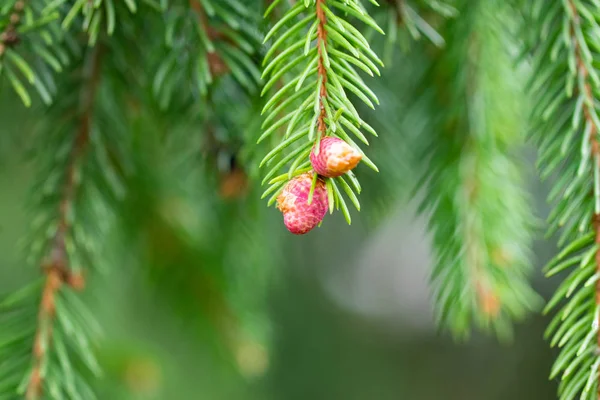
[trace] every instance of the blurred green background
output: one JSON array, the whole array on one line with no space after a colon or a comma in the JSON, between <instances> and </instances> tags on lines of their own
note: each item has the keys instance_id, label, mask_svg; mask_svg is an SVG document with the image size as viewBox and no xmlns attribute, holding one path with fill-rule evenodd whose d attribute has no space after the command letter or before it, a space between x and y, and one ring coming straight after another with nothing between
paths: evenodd
<instances>
[{"instance_id":1,"label":"blurred green background","mask_svg":"<svg viewBox=\"0 0 600 400\"><path fill-rule=\"evenodd\" d=\"M231 85L215 95L214 104L228 106L231 115L211 137L226 149L213 153L202 129L174 123L181 115L159 116L152 107L130 127L137 151L127 186L128 191L109 234L103 242L107 274L92 278L83 296L97 317L105 337L96 350L105 373L104 379L93 382L101 400L147 399L168 400L224 399L423 400L546 400L555 397L555 383L548 380L553 355L542 335L548 319L537 315L516 326L513 343L500 344L495 338L475 334L468 343L457 343L434 327L427 280L433 258L425 220L416 214L416 201L409 196L416 182L414 143L424 129L420 121L431 117L432 110L413 107L411 96L427 62L437 52L429 44L411 55L411 63L404 63L399 54L372 89L381 97L381 108L366 117L381 135L371 146L369 156L380 166L379 176L360 166L357 171L363 186L362 213L353 212L353 225L348 226L339 212L327 217L322 227L301 238L289 234L283 226L280 213L260 199L261 190L255 182L257 153L241 151L240 168L231 168L229 151L256 140L257 111L229 98ZM26 262L26 252L21 245L35 211L26 207L34 174L31 131L45 113L39 106L25 111L10 90L0 90L0 294L16 289L41 273L36 265ZM546 299L557 281L544 279L539 271L555 250L554 240L534 243L535 287ZM547 187L539 183L534 172L534 152L526 150L528 185L538 217L545 218ZM211 112L198 105L199 121Z\"/></svg>"},{"instance_id":2,"label":"blurred green background","mask_svg":"<svg viewBox=\"0 0 600 400\"><path fill-rule=\"evenodd\" d=\"M423 219L415 216L415 205L406 199L403 180L396 181L400 187L385 216L374 221L369 212L356 213L353 226L347 226L340 215L329 216L323 227L304 237L293 237L284 230L277 210L263 206L257 190L223 202L211 174L196 174L185 188L164 184L161 192L148 192L148 181L159 180L158 164L142 166L121 211L124 220L107 239L112 261L109 274L98 279L86 293L106 337L98 351L106 378L96 383L101 399L357 399L464 400L553 399L554 384L547 379L553 355L542 337L546 319L537 316L517 326L513 345L499 344L492 338L475 335L469 343L457 344L433 327L427 285L430 251ZM25 206L33 171L26 155L29 116L37 113L16 107L10 92L4 91L0 116L0 292L11 291L40 272L27 264L19 244L27 229L30 211ZM233 347L221 339L238 330L218 319L230 311L222 311L221 293L234 305L244 335L235 339ZM540 241L535 244L535 264L541 266L555 248L552 242ZM545 214L544 188L531 173L530 186L541 214ZM538 276L533 280L537 289L546 296L554 284ZM206 273L217 278L213 288L201 282ZM389 151L385 143L377 143L374 152ZM237 277L226 285L221 282L231 273ZM195 195L205 199L194 203Z\"/></svg>"}]
</instances>

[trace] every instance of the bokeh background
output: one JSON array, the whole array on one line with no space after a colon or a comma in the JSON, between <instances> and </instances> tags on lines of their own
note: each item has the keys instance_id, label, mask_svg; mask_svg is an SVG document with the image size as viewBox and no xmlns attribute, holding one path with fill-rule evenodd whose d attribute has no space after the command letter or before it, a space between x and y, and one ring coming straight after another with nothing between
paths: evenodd
<instances>
[{"instance_id":1,"label":"bokeh background","mask_svg":"<svg viewBox=\"0 0 600 400\"><path fill-rule=\"evenodd\" d=\"M105 333L105 341L98 351L108 378L98 383L106 393L102 399L370 399L459 400L552 399L555 385L547 380L553 355L542 337L547 318L536 316L517 326L513 344L500 344L495 338L475 334L470 342L457 345L450 337L438 333L433 323L427 283L431 252L423 218L416 215L414 202L400 195L384 216L373 223L368 210L356 215L352 226L347 226L341 215L329 216L323 227L304 237L292 237L283 229L279 213L256 200L260 192L252 191L240 198L198 206L178 201L169 192L146 194L140 182L139 196L152 198L155 210L149 205L136 213L157 238L123 238L124 230L107 239L115 254L110 275L95 284L93 306ZM25 114L5 92L1 114L2 156L0 170L0 292L11 291L40 272L25 263L20 239L25 235L30 218L25 205L33 173L20 140L28 135ZM212 323L206 323L205 287L190 285L188 271L202 272L212 269L233 268L240 273L238 284L249 297L248 302L264 302L266 312L244 316L254 338L230 353L213 335ZM182 219L202 246L195 251L166 225L150 227L164 211ZM537 271L555 248L552 241L537 241L534 248ZM545 188L531 175L530 187L543 217ZM543 279L539 273L533 278L536 288L547 296L556 282ZM261 232L251 244L235 238L240 228ZM215 255L205 249L221 239L225 242ZM201 182L205 190L216 190L214 183ZM269 265L253 266L247 257ZM233 223L241 218L248 226Z\"/></svg>"},{"instance_id":2,"label":"bokeh background","mask_svg":"<svg viewBox=\"0 0 600 400\"><path fill-rule=\"evenodd\" d=\"M467 343L457 343L435 327L427 282L433 255L424 217L416 213L419 195L410 196L416 183L413 142L422 133L418 114L403 118L410 101L404 97L423 69L418 60L436 53L429 45L424 50L412 52L413 62L407 65L399 53L373 88L381 97L382 108L367 117L381 134L371 147L370 157L380 165L380 176L360 167L358 173L366 194L361 213L353 212L353 223L349 227L339 213L327 217L323 226L305 237L288 235L277 209L267 208L257 183L252 154L242 154L238 165L232 162L231 153L240 143L249 143L256 133L255 116L225 90L216 99L240 108L235 123L198 127L181 126L155 115L135 127L138 153L116 221L103 243L107 273L92 280L84 295L105 335L97 350L105 378L94 383L102 400L136 399L179 400L209 399L448 400L546 400L554 397L555 383L548 380L553 355L542 335L548 318L536 315L516 325L513 343L499 343L496 338L475 333ZM27 262L22 242L35 211L27 207L34 175L35 153L30 153L36 122L44 115L41 107L24 110L10 90L0 90L0 292L12 291L41 273L37 267ZM539 182L534 171L535 154L530 148L522 148L528 189L533 197L532 208L541 220L547 213L545 198L548 187ZM553 238L533 243L534 286L546 299L557 281L544 279L539 271L555 250ZM228 144L215 153L205 137L210 130L213 141ZM197 135L196 147L190 145L191 132Z\"/></svg>"}]
</instances>

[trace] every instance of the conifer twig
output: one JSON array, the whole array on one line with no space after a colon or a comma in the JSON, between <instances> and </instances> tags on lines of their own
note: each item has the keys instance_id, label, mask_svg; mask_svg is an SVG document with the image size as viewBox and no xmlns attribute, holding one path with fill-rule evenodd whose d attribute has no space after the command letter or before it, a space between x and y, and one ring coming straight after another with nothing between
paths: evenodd
<instances>
[{"instance_id":1,"label":"conifer twig","mask_svg":"<svg viewBox=\"0 0 600 400\"><path fill-rule=\"evenodd\" d=\"M568 0L568 6L570 10L569 27L570 39L572 43L576 63L577 75L577 80L582 83L582 94L584 98L583 106L583 117L590 128L587 140L590 144L591 154L594 160L594 164L593 168L597 170L600 166L600 145L597 138L598 128L592 117L592 112L591 108L594 107L595 101L592 91L588 69L583 60L582 50L576 35L576 29L581 29L577 26L580 24L580 13L572 0ZM596 207L593 217L593 227L595 238L595 243L599 246L595 255L595 270L597 274L600 273L600 211ZM595 299L596 305L600 307L600 280L596 280L596 287ZM600 330L597 331L596 338L596 342L600 349ZM600 371L598 374L598 399L600 399ZM595 322L600 324L600 321Z\"/></svg>"},{"instance_id":2,"label":"conifer twig","mask_svg":"<svg viewBox=\"0 0 600 400\"><path fill-rule=\"evenodd\" d=\"M310 158L311 148L315 148L314 155L318 155L322 138L327 135L341 140L356 151L365 165L377 172L377 167L360 149L353 137L368 146L368 140L361 130L377 137L376 130L361 118L348 93L355 94L359 101L373 110L379 103L378 98L365 82L357 68L372 76L381 74L377 65L383 66L383 62L371 48L369 42L353 24L354 17L384 35L384 32L368 13L359 0L347 0L343 2L319 0L293 2L287 5L287 11L282 17L278 18L264 38L263 43L274 40L264 57L262 77L265 81L261 95L265 95L273 87L277 88L260 112L266 116L261 126L264 131L256 143L261 143L275 133L285 130L281 143L272 149L260 162L260 167L270 166L262 182L270 186L263 194L263 198L269 196L268 205L274 203L286 184L297 175L310 169L311 162ZM355 207L361 210L357 195L360 191L360 186L354 178L352 187L340 177L341 190L334 181L329 181L330 213L336 208L341 209L347 222L351 224L351 218L347 204L341 195L342 191L346 193ZM277 1L271 3L263 17L273 14ZM284 168L287 172L276 176ZM275 86L282 81L284 86Z\"/></svg>"},{"instance_id":3,"label":"conifer twig","mask_svg":"<svg viewBox=\"0 0 600 400\"><path fill-rule=\"evenodd\" d=\"M69 218L75 203L77 192L77 182L78 164L84 154L89 142L94 103L96 93L100 78L102 49L97 46L92 51L89 75L81 94L80 101L82 108L79 126L70 151L70 157L66 169L66 177L62 197L59 204L58 225L48 256L43 262L42 267L47 276L43 289L38 315L38 324L33 346L33 368L27 385L26 400L35 400L41 397L43 384L42 367L47 356L52 334L52 327L55 315L56 296L64 283L77 290L83 289L85 282L81 273L72 271L69 261L66 245L66 237L72 228Z\"/></svg>"},{"instance_id":4,"label":"conifer twig","mask_svg":"<svg viewBox=\"0 0 600 400\"><path fill-rule=\"evenodd\" d=\"M0 35L0 58L5 54L6 48L14 46L18 44L20 39L18 34L16 31L21 22L22 14L24 10L26 5L25 0L17 0L14 5L12 12L9 17L9 23L4 30Z\"/></svg>"},{"instance_id":5,"label":"conifer twig","mask_svg":"<svg viewBox=\"0 0 600 400\"><path fill-rule=\"evenodd\" d=\"M317 123L317 128L320 133L321 137L325 137L327 130L327 126L325 121L326 115L325 102L328 96L327 89L327 72L325 64L323 52L327 52L327 32L326 28L327 20L323 8L324 0L316 0L316 15L319 22L317 29L317 49L319 57L318 62L317 76L321 79L320 96L320 112Z\"/></svg>"}]
</instances>

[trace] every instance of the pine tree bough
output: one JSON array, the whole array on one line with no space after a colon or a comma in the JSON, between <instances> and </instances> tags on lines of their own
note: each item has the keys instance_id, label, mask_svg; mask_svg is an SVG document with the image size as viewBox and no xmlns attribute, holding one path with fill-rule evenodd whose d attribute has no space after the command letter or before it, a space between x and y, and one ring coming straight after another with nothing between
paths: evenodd
<instances>
[{"instance_id":1,"label":"pine tree bough","mask_svg":"<svg viewBox=\"0 0 600 400\"><path fill-rule=\"evenodd\" d=\"M172 4L166 12L169 17L164 28L164 55L156 65L152 89L162 108L166 109L171 103L193 105L199 98L207 98L211 87L222 77L230 77L241 87L242 95L257 93L260 74L253 56L258 51L260 37L254 27L260 20L258 13L244 2L216 0L187 0L187 8ZM175 88L184 89L175 94Z\"/></svg>"},{"instance_id":2,"label":"pine tree bough","mask_svg":"<svg viewBox=\"0 0 600 400\"><path fill-rule=\"evenodd\" d=\"M38 326L33 345L33 367L26 390L26 400L38 400L42 395L43 380L41 370L47 357L52 337L52 327L54 323L55 307L55 298L64 283L76 290L82 290L85 284L83 276L80 272L73 271L70 265L66 247L66 237L71 228L69 216L72 211L77 189L77 183L76 176L79 163L84 154L90 138L91 122L95 97L100 78L102 48L98 46L93 50L91 58L91 69L86 86L83 90L81 101L82 111L79 128L74 138L70 153L70 159L67 166L66 179L61 200L59 204L58 227L53 238L49 254L42 267L47 276L43 289L38 317Z\"/></svg>"},{"instance_id":3,"label":"pine tree bough","mask_svg":"<svg viewBox=\"0 0 600 400\"><path fill-rule=\"evenodd\" d=\"M265 36L265 43L273 37L274 41L264 58L263 78L268 77L263 89L263 95L275 87L275 91L267 102L261 113L268 113L262 125L264 131L258 142L268 139L275 140L274 133L282 131L283 137L263 159L259 165L270 167L262 183L270 183L262 198L269 196L269 205L274 203L289 181L310 171L315 171L322 175L313 181L308 202L310 206L317 182L325 181L330 213L336 208L342 211L349 224L351 219L348 207L340 192L344 192L356 208L360 209L357 195L362 189L352 170L360 160L377 172L377 167L360 149L353 140L352 135L368 146L363 130L376 136L375 130L361 118L349 95L353 95L372 109L378 102L377 98L364 82L357 69L371 76L381 74L376 64L383 65L362 34L353 24L355 19L383 33L358 0L306 0L292 4L284 15ZM273 1L264 16L270 15L281 1ZM325 147L329 150L321 155L321 140L332 141ZM337 165L328 177L325 173L327 165ZM347 147L332 145L336 141L343 141ZM275 175L281 170L286 168L286 173ZM310 162L318 162L321 170ZM283 81L283 86L276 86Z\"/></svg>"},{"instance_id":4,"label":"pine tree bough","mask_svg":"<svg viewBox=\"0 0 600 400\"><path fill-rule=\"evenodd\" d=\"M600 399L600 334L599 330L600 296L600 175L599 118L597 114L597 103L600 96L600 80L597 67L598 57L596 51L599 43L595 33L600 20L595 3L566 0L549 4L540 0L534 3L532 17L536 31L531 44L534 73L529 88L538 101L533 110L536 119L533 133L539 148L538 164L543 178L556 175L556 181L549 197L555 206L549 216L550 234L560 231L559 246L561 252L545 267L546 276L553 276L567 270L571 270L548 303L545 311L556 310L556 314L547 328L546 335L552 347L557 346L560 350L551 372L551 378L560 377L558 392L560 399Z\"/></svg>"},{"instance_id":5,"label":"pine tree bough","mask_svg":"<svg viewBox=\"0 0 600 400\"><path fill-rule=\"evenodd\" d=\"M523 184L521 165L514 151L522 145L521 117L515 99L519 98L519 82L507 44L500 33L509 15L506 3L500 0L463 0L456 2L461 18L446 21L444 28L447 47L443 49L422 78L423 85L435 84L420 101L427 102L433 116L426 124L426 136L418 155L422 176L416 181L423 193L420 209L428 219L435 259L431 275L438 325L458 339L467 339L473 330L494 333L504 339L511 339L513 320L520 320L540 305L540 299L527 281L532 268L529 257L532 238L531 210Z\"/></svg>"},{"instance_id":6,"label":"pine tree bough","mask_svg":"<svg viewBox=\"0 0 600 400\"><path fill-rule=\"evenodd\" d=\"M581 46L578 41L576 35L581 18L573 0L569 0L568 4L571 16L570 23L570 37L574 50L578 77L578 81L583 83L582 93L584 98L583 103L583 113L586 123L590 127L588 137L582 139L590 141L590 149L594 164L594 169L597 171L600 166L600 145L598 141L598 128L592 116L595 111L594 107L595 99L592 93L592 89L588 69L584 61ZM595 269L596 275L600 275L600 210L597 203L592 220L592 225L595 236L595 242L597 247L595 257ZM600 308L600 279L596 279L596 291L595 296L596 306ZM596 353L600 355L600 329L597 329L596 338L597 348ZM600 369L596 372L598 383L597 389L598 399L600 399ZM595 321L597 327L600 323L600 314L597 311ZM598 196L598 187L594 191ZM595 179L592 175L590 178Z\"/></svg>"}]
</instances>

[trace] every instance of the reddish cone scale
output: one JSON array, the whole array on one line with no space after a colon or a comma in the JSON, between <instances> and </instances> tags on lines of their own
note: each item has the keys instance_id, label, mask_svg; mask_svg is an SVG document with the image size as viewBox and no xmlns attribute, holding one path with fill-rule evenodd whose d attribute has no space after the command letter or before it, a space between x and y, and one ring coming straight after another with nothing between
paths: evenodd
<instances>
[{"instance_id":1,"label":"reddish cone scale","mask_svg":"<svg viewBox=\"0 0 600 400\"><path fill-rule=\"evenodd\" d=\"M284 223L287 229L292 233L298 235L307 233L317 226L324 217L328 209L328 199L326 185L321 179L317 180L311 204L307 204L312 182L313 173L309 172L298 176L289 182L287 184L277 199L277 208L284 214Z\"/></svg>"},{"instance_id":2,"label":"reddish cone scale","mask_svg":"<svg viewBox=\"0 0 600 400\"><path fill-rule=\"evenodd\" d=\"M342 175L355 168L362 158L362 156L359 152L344 141L338 138L332 137L323 137L320 142L319 153L315 154L315 148L311 151L310 158L312 166L317 173L325 177L337 177Z\"/></svg>"}]
</instances>

